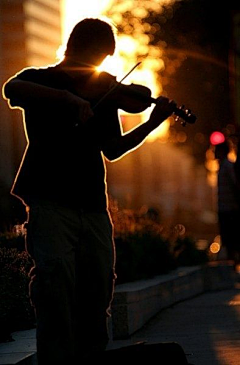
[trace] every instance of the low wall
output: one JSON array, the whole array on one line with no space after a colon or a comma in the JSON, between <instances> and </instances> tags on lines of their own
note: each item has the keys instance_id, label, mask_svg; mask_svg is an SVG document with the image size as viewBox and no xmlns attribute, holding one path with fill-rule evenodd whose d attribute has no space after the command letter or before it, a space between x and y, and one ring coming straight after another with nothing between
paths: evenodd
<instances>
[{"instance_id":1,"label":"low wall","mask_svg":"<svg viewBox=\"0 0 240 365\"><path fill-rule=\"evenodd\" d=\"M182 267L166 275L162 275L148 280L143 280L125 284L117 285L115 290L114 299L112 305L112 315L110 323L110 334L113 340L126 338L139 329L150 319L154 316L161 310L178 302L197 295L209 290L216 290L229 288L233 287L236 281L233 263L229 261L222 262L216 261L202 266L188 267Z\"/></svg>"}]
</instances>

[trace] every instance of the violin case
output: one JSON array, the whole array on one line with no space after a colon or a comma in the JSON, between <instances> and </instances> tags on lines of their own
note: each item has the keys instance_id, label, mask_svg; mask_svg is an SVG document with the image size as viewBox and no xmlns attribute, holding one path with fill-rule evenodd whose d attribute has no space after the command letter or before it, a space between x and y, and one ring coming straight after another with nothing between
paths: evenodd
<instances>
[{"instance_id":1,"label":"violin case","mask_svg":"<svg viewBox=\"0 0 240 365\"><path fill-rule=\"evenodd\" d=\"M111 364L119 364L123 365L127 362L132 363L132 364L136 363L140 364L141 362L147 364L157 360L157 365L193 365L188 362L187 357L182 347L178 343L174 342L150 343L144 342L140 342L135 344L122 347L115 349L105 350L98 359L103 361L104 365Z\"/></svg>"}]
</instances>

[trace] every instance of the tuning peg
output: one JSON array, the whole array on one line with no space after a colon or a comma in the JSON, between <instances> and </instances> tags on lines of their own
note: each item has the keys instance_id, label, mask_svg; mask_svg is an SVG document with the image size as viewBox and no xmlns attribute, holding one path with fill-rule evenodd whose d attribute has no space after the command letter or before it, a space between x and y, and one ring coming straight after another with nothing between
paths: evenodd
<instances>
[{"instance_id":1,"label":"tuning peg","mask_svg":"<svg viewBox=\"0 0 240 365\"><path fill-rule=\"evenodd\" d=\"M175 115L174 121L177 122L179 121L180 117L177 115Z\"/></svg>"},{"instance_id":2,"label":"tuning peg","mask_svg":"<svg viewBox=\"0 0 240 365\"><path fill-rule=\"evenodd\" d=\"M186 106L182 105L178 107L176 107L175 113L174 111L175 117L175 122L179 121L179 119L181 119L181 123L184 127L186 124L187 123L195 123L196 119L196 116L192 114L190 109L185 109L185 107Z\"/></svg>"}]
</instances>

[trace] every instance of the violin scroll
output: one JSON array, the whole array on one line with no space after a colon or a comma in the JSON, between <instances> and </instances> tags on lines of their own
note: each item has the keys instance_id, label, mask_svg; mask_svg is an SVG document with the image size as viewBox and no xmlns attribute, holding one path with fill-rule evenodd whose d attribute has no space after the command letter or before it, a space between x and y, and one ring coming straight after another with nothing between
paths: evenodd
<instances>
[{"instance_id":1,"label":"violin scroll","mask_svg":"<svg viewBox=\"0 0 240 365\"><path fill-rule=\"evenodd\" d=\"M196 116L193 114L192 114L190 109L185 109L185 106L183 105L175 108L177 109L174 112L175 116L175 121L179 121L179 119L181 119L181 123L184 127L185 126L187 122L188 123L192 124L195 123L196 119Z\"/></svg>"}]
</instances>

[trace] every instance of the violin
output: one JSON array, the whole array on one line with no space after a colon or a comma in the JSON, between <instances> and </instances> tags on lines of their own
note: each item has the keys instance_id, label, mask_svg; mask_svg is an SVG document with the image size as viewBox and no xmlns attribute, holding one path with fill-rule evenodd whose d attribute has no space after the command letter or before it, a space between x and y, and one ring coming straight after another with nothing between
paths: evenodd
<instances>
[{"instance_id":1,"label":"violin","mask_svg":"<svg viewBox=\"0 0 240 365\"><path fill-rule=\"evenodd\" d=\"M151 96L151 90L147 87L142 85L136 84L125 85L121 82L117 82L114 76L106 72L101 72L98 76L98 86L101 91L100 93L101 97L99 99L93 106L93 111L98 108L100 104L106 100L114 100L117 104L118 108L130 113L138 113L142 112L146 109L152 104L158 104L158 99ZM176 106L174 113L176 121L181 120L181 124L184 126L188 123L193 124L196 120L196 116L192 113L190 109L185 109L184 105L180 106Z\"/></svg>"}]
</instances>

